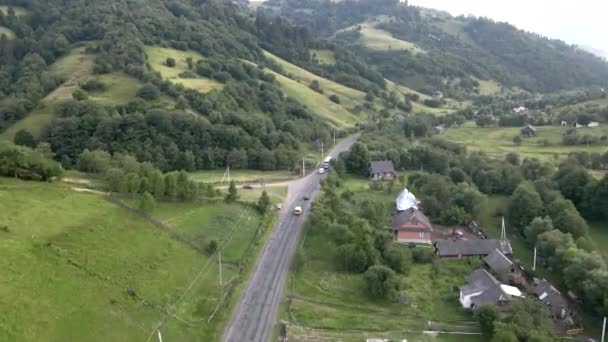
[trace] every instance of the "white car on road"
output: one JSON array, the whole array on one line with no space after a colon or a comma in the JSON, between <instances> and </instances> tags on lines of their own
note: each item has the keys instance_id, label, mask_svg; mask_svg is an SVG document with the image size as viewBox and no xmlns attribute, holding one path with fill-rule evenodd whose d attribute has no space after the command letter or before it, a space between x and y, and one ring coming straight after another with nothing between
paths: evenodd
<instances>
[{"instance_id":1,"label":"white car on road","mask_svg":"<svg viewBox=\"0 0 608 342\"><path fill-rule=\"evenodd\" d=\"M318 171L319 174L324 174L325 172L325 168L320 168Z\"/></svg>"}]
</instances>

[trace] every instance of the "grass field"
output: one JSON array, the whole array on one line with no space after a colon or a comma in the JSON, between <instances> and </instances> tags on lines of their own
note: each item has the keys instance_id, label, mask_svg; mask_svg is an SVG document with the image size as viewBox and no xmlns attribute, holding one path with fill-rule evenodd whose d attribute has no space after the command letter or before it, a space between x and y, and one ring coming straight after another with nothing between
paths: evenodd
<instances>
[{"instance_id":1,"label":"grass field","mask_svg":"<svg viewBox=\"0 0 608 342\"><path fill-rule=\"evenodd\" d=\"M0 232L0 264L3 274L0 284L0 304L4 309L0 327L0 341L21 341L143 341L152 336L166 309L172 314L161 328L165 339L183 341L217 340L230 313L227 309L221 310L215 320L206 323L221 293L216 261L173 239L141 218L111 204L99 196L74 192L62 184L24 182L0 177L0 226L6 226L9 230ZM221 203L201 205L172 203L162 204L152 213L194 243L204 245L213 238L224 242L224 282L235 274L237 261L250 243L261 220L253 209ZM235 304L234 296L229 296L229 307Z\"/></svg>"},{"instance_id":2,"label":"grass field","mask_svg":"<svg viewBox=\"0 0 608 342\"><path fill-rule=\"evenodd\" d=\"M15 35L13 31L3 26L0 26L0 36L1 38L4 34L7 38L7 39L12 40L15 38Z\"/></svg>"},{"instance_id":3,"label":"grass field","mask_svg":"<svg viewBox=\"0 0 608 342\"><path fill-rule=\"evenodd\" d=\"M605 223L599 222L589 222L590 229L590 233L592 240L595 244L598 251L604 255L604 257L608 259L608 223L604 222Z\"/></svg>"},{"instance_id":4,"label":"grass field","mask_svg":"<svg viewBox=\"0 0 608 342\"><path fill-rule=\"evenodd\" d=\"M496 81L492 80L478 80L479 84L479 93L480 95L489 96L494 95L500 92L502 88Z\"/></svg>"},{"instance_id":5,"label":"grass field","mask_svg":"<svg viewBox=\"0 0 608 342\"><path fill-rule=\"evenodd\" d=\"M4 13L5 15L9 13L8 12L9 7L13 9L15 13L16 16L23 16L28 14L28 10L22 7L16 6L14 6L0 5L0 12Z\"/></svg>"},{"instance_id":6,"label":"grass field","mask_svg":"<svg viewBox=\"0 0 608 342\"><path fill-rule=\"evenodd\" d=\"M419 102L412 102L412 109L413 113L428 113L438 115L447 114L459 109L461 104L455 101L451 100L447 100L447 104L442 107L438 108L434 108L424 105L421 101L432 97L416 91L403 85L397 84L389 80L386 80L387 84L387 90L392 91L396 91L403 96L410 94L417 94L420 98Z\"/></svg>"},{"instance_id":7,"label":"grass field","mask_svg":"<svg viewBox=\"0 0 608 342\"><path fill-rule=\"evenodd\" d=\"M224 85L214 80L202 77L190 78L180 78L179 74L188 70L187 58L191 58L195 62L205 58L195 51L182 51L174 49L157 47L153 46L149 46L145 48L148 60L153 70L161 73L162 78L177 84L181 84L185 87L205 93L215 89L221 89ZM169 67L165 65L166 58L174 58L176 62L176 67Z\"/></svg>"},{"instance_id":8,"label":"grass field","mask_svg":"<svg viewBox=\"0 0 608 342\"><path fill-rule=\"evenodd\" d=\"M427 53L425 51L413 43L406 41L394 38L389 32L375 28L375 23L367 23L363 24L360 32L362 36L361 39L363 45L370 49L377 50L406 50L411 52L414 54Z\"/></svg>"},{"instance_id":9,"label":"grass field","mask_svg":"<svg viewBox=\"0 0 608 342\"><path fill-rule=\"evenodd\" d=\"M485 128L475 127L474 123L469 122L461 127L454 127L447 129L443 136L445 139L460 143L466 146L471 151L482 151L493 157L501 158L506 154L510 152L516 152L520 154L522 158L529 157L534 157L544 161L555 163L564 158L571 152L581 151L602 153L608 150L607 144L599 144L587 146L582 145L574 146L565 146L561 144L562 136L568 128L553 126L537 127L537 136L533 138L523 138L523 142L520 146L516 146L512 141L515 136L520 135L520 128L514 127L495 127ZM579 135L588 134L600 137L608 134L608 125L603 125L594 129L581 129ZM544 146L541 144L543 140L549 141L549 146Z\"/></svg>"},{"instance_id":10,"label":"grass field","mask_svg":"<svg viewBox=\"0 0 608 342\"><path fill-rule=\"evenodd\" d=\"M321 49L322 50L311 50L312 54L316 54L318 60L320 64L333 65L336 63L335 57L333 52L334 51Z\"/></svg>"},{"instance_id":11,"label":"grass field","mask_svg":"<svg viewBox=\"0 0 608 342\"><path fill-rule=\"evenodd\" d=\"M277 181L281 181L293 179L297 176L288 171L283 170L273 171L247 170L238 170L230 169L230 178L237 183L257 183L261 181L270 182ZM214 184L222 182L226 169L218 169L214 170L198 171L190 174L191 179L201 182Z\"/></svg>"}]
</instances>

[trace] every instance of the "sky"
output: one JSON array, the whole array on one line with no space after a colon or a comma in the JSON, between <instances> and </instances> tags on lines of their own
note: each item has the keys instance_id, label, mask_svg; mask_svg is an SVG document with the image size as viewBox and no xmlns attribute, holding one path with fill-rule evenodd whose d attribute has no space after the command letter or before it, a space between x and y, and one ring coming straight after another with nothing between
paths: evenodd
<instances>
[{"instance_id":1,"label":"sky","mask_svg":"<svg viewBox=\"0 0 608 342\"><path fill-rule=\"evenodd\" d=\"M556 0L409 0L409 4L419 6L433 8L446 11L454 15L469 14L488 17L498 21L506 21L521 29L538 33L549 37L563 40L570 44L593 47L608 54L608 21L606 17L608 10L608 0L578 0L574 1Z\"/></svg>"}]
</instances>

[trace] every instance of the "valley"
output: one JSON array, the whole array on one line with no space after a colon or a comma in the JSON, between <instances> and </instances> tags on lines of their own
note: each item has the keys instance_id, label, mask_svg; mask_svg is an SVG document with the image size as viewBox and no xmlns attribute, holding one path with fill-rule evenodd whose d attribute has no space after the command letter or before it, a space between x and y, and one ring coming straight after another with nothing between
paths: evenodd
<instances>
[{"instance_id":1,"label":"valley","mask_svg":"<svg viewBox=\"0 0 608 342\"><path fill-rule=\"evenodd\" d=\"M602 317L608 315L608 85L608 62L579 48L488 18L452 15L394 0L272 0L253 4L246 0L64 1L0 0L0 267L1 341L290 341L313 342L370 340L440 342L546 342L564 339L599 339ZM496 268L496 259L509 266Z\"/></svg>"}]
</instances>

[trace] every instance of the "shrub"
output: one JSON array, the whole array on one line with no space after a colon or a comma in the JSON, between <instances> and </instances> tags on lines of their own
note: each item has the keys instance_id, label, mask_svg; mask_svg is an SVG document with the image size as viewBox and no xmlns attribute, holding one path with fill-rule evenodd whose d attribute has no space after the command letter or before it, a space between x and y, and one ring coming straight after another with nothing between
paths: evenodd
<instances>
[{"instance_id":1,"label":"shrub","mask_svg":"<svg viewBox=\"0 0 608 342\"><path fill-rule=\"evenodd\" d=\"M333 94L328 98L333 102L339 104L341 103L340 99L337 95Z\"/></svg>"},{"instance_id":2,"label":"shrub","mask_svg":"<svg viewBox=\"0 0 608 342\"><path fill-rule=\"evenodd\" d=\"M365 272L364 277L366 283L368 294L376 298L391 298L395 297L399 289L399 281L394 271L385 266L380 265L376 265L371 267Z\"/></svg>"}]
</instances>

